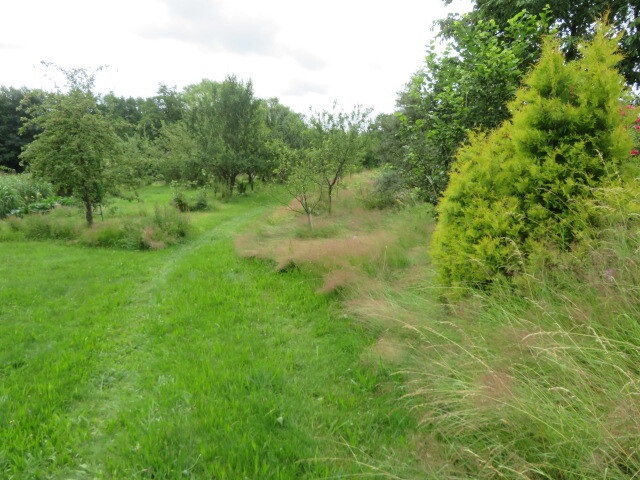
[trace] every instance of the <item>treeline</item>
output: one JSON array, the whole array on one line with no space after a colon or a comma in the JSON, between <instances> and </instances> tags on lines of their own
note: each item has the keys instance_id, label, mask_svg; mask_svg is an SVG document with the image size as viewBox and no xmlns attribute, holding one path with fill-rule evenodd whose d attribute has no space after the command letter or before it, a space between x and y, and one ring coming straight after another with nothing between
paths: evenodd
<instances>
[{"instance_id":1,"label":"treeline","mask_svg":"<svg viewBox=\"0 0 640 480\"><path fill-rule=\"evenodd\" d=\"M204 80L181 91L161 85L156 96L147 99L119 97L113 94L100 96L93 93L94 74L83 69L67 70L56 67L67 77L65 90L51 92L3 87L0 92L2 153L2 169L8 172L27 171L52 183L59 194L74 196L85 205L88 225L93 223L92 207L103 202L106 195L121 195L144 183L159 180L184 186L211 188L224 198L254 188L255 180L287 182L304 170L304 177L313 179L314 191L330 204L332 195L345 173L367 162L377 163L370 144L369 111L356 107L349 113L334 104L332 109L303 116L274 99L262 99L255 96L252 82L229 76L222 82Z\"/></svg>"},{"instance_id":2,"label":"treeline","mask_svg":"<svg viewBox=\"0 0 640 480\"><path fill-rule=\"evenodd\" d=\"M97 98L97 106L102 113L120 121L119 132L123 139L138 137L147 140L156 140L163 124L176 122L182 118L184 103L179 92L174 88L161 84L155 96L148 98L119 97L112 93ZM32 142L39 130L30 129L19 133L24 123L25 112L31 106L42 103L48 93L40 90L2 86L0 90L0 170L16 172L22 172L26 167L21 164L20 155L24 147Z\"/></svg>"},{"instance_id":3,"label":"treeline","mask_svg":"<svg viewBox=\"0 0 640 480\"><path fill-rule=\"evenodd\" d=\"M207 80L180 90L161 84L155 96L148 98L121 97L112 93L95 97L95 111L111 121L115 132L122 141L125 156L136 177L191 183L197 185L215 183L233 193L238 176L243 175L251 189L256 178L269 179L273 177L281 163L294 152L321 147L327 136L337 135L337 130L350 128L346 125L324 123L321 119L346 114L337 107L332 111L319 112L307 117L280 103L277 98L261 99L254 95L252 82L229 76L222 82ZM20 158L23 151L42 130L34 122L25 127L28 111L41 104L50 93L26 88L0 87L0 171L21 173L29 166ZM368 113L364 112L358 132L363 135L367 134ZM368 148L366 158L370 165L378 161ZM365 151L359 152L361 162L365 157Z\"/></svg>"}]
</instances>

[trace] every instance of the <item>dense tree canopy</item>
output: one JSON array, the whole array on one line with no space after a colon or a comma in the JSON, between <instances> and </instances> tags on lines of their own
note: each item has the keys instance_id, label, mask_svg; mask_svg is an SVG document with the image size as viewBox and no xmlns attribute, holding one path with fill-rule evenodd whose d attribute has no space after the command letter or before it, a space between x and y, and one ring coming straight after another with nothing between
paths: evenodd
<instances>
[{"instance_id":1,"label":"dense tree canopy","mask_svg":"<svg viewBox=\"0 0 640 480\"><path fill-rule=\"evenodd\" d=\"M263 159L263 152L260 147L264 140L264 116L259 100L254 97L252 82L243 82L231 75L222 83L204 80L199 84L187 87L184 94L185 106L183 122L185 133L190 136L195 147L194 152L202 169L204 177L212 175L225 183L230 195L232 193L238 176L243 173L254 174L259 169L258 165Z\"/></svg>"}]
</instances>

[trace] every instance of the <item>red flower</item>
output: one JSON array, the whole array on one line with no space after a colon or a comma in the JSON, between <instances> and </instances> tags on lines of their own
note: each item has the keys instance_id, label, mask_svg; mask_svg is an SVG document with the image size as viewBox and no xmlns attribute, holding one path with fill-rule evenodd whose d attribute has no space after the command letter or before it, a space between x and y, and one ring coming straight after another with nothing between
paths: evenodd
<instances>
[{"instance_id":1,"label":"red flower","mask_svg":"<svg viewBox=\"0 0 640 480\"><path fill-rule=\"evenodd\" d=\"M639 154L640 152L637 150L631 150L631 155L635 155L634 156Z\"/></svg>"},{"instance_id":2,"label":"red flower","mask_svg":"<svg viewBox=\"0 0 640 480\"><path fill-rule=\"evenodd\" d=\"M637 130L640 130L640 125L634 125L634 126L633 128Z\"/></svg>"}]
</instances>

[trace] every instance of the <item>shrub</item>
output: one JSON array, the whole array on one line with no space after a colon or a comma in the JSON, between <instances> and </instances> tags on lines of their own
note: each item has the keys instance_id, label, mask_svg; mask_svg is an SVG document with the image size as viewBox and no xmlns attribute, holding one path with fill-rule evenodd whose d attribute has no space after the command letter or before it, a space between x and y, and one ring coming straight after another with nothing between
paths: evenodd
<instances>
[{"instance_id":1,"label":"shrub","mask_svg":"<svg viewBox=\"0 0 640 480\"><path fill-rule=\"evenodd\" d=\"M406 182L400 173L395 170L384 170L375 180L372 189L367 193L363 199L364 205L370 209L382 209L400 206L404 204L410 196L411 192L406 188Z\"/></svg>"},{"instance_id":2,"label":"shrub","mask_svg":"<svg viewBox=\"0 0 640 480\"><path fill-rule=\"evenodd\" d=\"M181 212L185 212L189 211L189 207L188 202L184 193L180 190L174 187L173 198L171 204Z\"/></svg>"},{"instance_id":3,"label":"shrub","mask_svg":"<svg viewBox=\"0 0 640 480\"><path fill-rule=\"evenodd\" d=\"M101 247L109 247L116 248L121 247L126 248L128 242L125 242L125 229L123 228L121 223L113 221L95 223L91 228L86 229L83 233L80 239L80 243L90 246ZM130 249L135 249L135 242L131 242Z\"/></svg>"},{"instance_id":4,"label":"shrub","mask_svg":"<svg viewBox=\"0 0 640 480\"><path fill-rule=\"evenodd\" d=\"M206 190L203 189L199 190L194 203L190 207L190 211L204 211L210 208L208 196Z\"/></svg>"},{"instance_id":5,"label":"shrub","mask_svg":"<svg viewBox=\"0 0 640 480\"><path fill-rule=\"evenodd\" d=\"M178 238L183 238L188 234L190 226L189 221L187 216L181 214L174 209L163 207L156 205L154 209L153 225L169 235Z\"/></svg>"},{"instance_id":6,"label":"shrub","mask_svg":"<svg viewBox=\"0 0 640 480\"><path fill-rule=\"evenodd\" d=\"M169 245L177 243L189 233L189 218L170 207L163 208L156 206L153 217L126 217L97 223L91 228L85 229L80 238L80 243L88 246L118 248L133 250L161 249Z\"/></svg>"},{"instance_id":7,"label":"shrub","mask_svg":"<svg viewBox=\"0 0 640 480\"><path fill-rule=\"evenodd\" d=\"M10 211L10 215L17 216L21 216L30 213L46 212L60 206L68 206L73 205L75 201L72 197L61 197L53 196L55 197L50 197L37 202L28 204Z\"/></svg>"},{"instance_id":8,"label":"shrub","mask_svg":"<svg viewBox=\"0 0 640 480\"><path fill-rule=\"evenodd\" d=\"M531 253L551 246L566 251L596 219L597 212L581 207L593 194L593 189L604 186L617 175L628 158L631 147L630 137L625 130L625 117L620 115L621 99L625 97L624 79L614 68L621 58L617 53L616 39L607 38L608 32L601 26L593 41L583 48L583 59L567 63L560 51L558 42L550 38L546 40L540 62L530 73L512 105L513 119L489 134L476 133L460 151L450 182L439 207L440 220L433 238L432 252L442 280L449 286L464 283L485 284L498 275L509 275L521 271Z\"/></svg>"},{"instance_id":9,"label":"shrub","mask_svg":"<svg viewBox=\"0 0 640 480\"><path fill-rule=\"evenodd\" d=\"M78 218L58 216L54 217L45 214L35 213L22 218L16 217L9 217L5 222L12 231L21 233L24 238L36 240L55 239L61 239L68 240L76 238L81 232L83 222Z\"/></svg>"},{"instance_id":10,"label":"shrub","mask_svg":"<svg viewBox=\"0 0 640 480\"><path fill-rule=\"evenodd\" d=\"M0 223L0 241L7 241L23 239L43 240L48 239L67 240L89 246L127 249L132 250L160 249L179 242L189 233L190 227L189 218L172 207L156 207L153 215L143 214L139 216L118 218L96 223L88 229L75 210L63 207L59 207L47 213L31 213L23 217L11 216Z\"/></svg>"},{"instance_id":11,"label":"shrub","mask_svg":"<svg viewBox=\"0 0 640 480\"><path fill-rule=\"evenodd\" d=\"M10 175L0 175L0 218L6 217L13 210L19 209L29 204L38 202L53 196L54 192L51 184L42 180L34 179L30 174Z\"/></svg>"}]
</instances>

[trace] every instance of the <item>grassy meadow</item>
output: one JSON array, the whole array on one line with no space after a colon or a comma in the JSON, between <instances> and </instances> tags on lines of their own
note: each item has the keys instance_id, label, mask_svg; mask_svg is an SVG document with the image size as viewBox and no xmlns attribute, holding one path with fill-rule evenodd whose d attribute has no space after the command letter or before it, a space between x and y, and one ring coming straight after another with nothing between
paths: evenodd
<instances>
[{"instance_id":1,"label":"grassy meadow","mask_svg":"<svg viewBox=\"0 0 640 480\"><path fill-rule=\"evenodd\" d=\"M0 243L0 478L327 478L384 471L411 472L417 465L407 446L417 423L402 405L403 386L393 370L379 361L362 361L377 335L369 328L342 313L333 298L315 295L320 281L311 273L293 269L285 274L274 273L273 264L237 257L232 238L273 208L273 198L261 194L237 199L210 212L190 214L194 230L187 242L163 250L137 251L69 245L63 241L11 241ZM170 193L167 187L151 187L143 192L144 203L116 203L120 212L154 208L152 202L169 202Z\"/></svg>"},{"instance_id":2,"label":"grassy meadow","mask_svg":"<svg viewBox=\"0 0 640 480\"><path fill-rule=\"evenodd\" d=\"M0 479L182 478L251 479L338 478L455 479L472 478L547 479L634 478L640 471L640 387L637 367L640 356L640 313L637 221L621 204L598 234L578 252L551 252L518 280L459 296L437 284L427 248L435 220L432 206L406 200L401 208L371 209L371 178L366 174L351 177L338 192L333 213L318 216L310 230L304 217L285 207L285 197L274 188L213 205L209 211L189 213L189 234L179 242L156 249L99 248L68 240L5 239L0 245ZM142 191L142 202L115 201L106 211L106 221L154 215L154 204L169 205L171 189L154 184Z\"/></svg>"}]
</instances>

